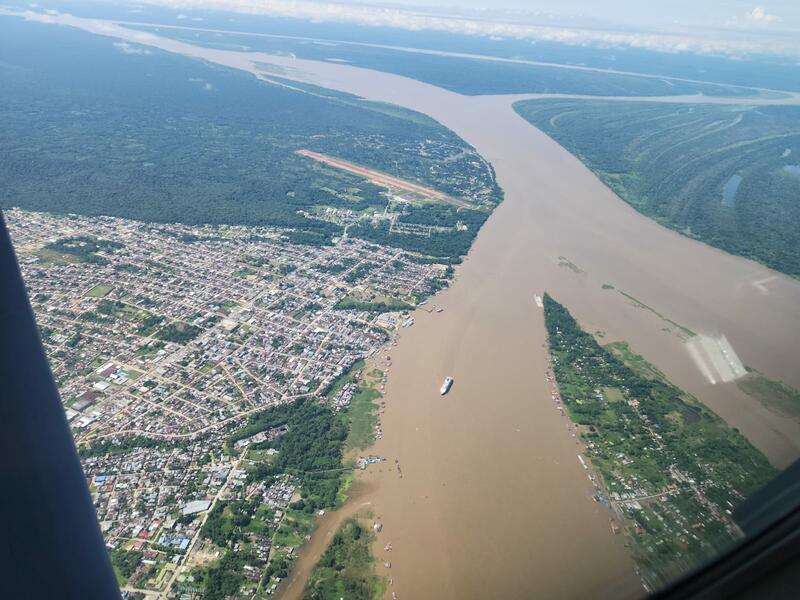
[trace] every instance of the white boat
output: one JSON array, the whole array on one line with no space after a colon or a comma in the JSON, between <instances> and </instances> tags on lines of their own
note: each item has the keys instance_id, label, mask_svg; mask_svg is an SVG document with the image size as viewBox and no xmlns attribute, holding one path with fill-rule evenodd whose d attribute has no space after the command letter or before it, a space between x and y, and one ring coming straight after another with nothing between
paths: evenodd
<instances>
[{"instance_id":1,"label":"white boat","mask_svg":"<svg viewBox=\"0 0 800 600\"><path fill-rule=\"evenodd\" d=\"M446 377L440 389L440 394L443 395L447 394L451 387L453 383L453 378L448 376L449 377Z\"/></svg>"}]
</instances>

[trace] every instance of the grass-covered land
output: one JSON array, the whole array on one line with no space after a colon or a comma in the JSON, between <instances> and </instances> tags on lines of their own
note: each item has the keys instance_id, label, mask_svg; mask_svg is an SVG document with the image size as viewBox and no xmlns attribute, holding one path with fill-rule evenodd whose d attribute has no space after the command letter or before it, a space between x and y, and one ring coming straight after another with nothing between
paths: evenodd
<instances>
[{"instance_id":1,"label":"grass-covered land","mask_svg":"<svg viewBox=\"0 0 800 600\"><path fill-rule=\"evenodd\" d=\"M781 382L772 380L757 372L752 372L745 377L737 381L738 387L743 391L763 404L769 409L791 419L800 420L800 391Z\"/></svg>"},{"instance_id":2,"label":"grass-covered land","mask_svg":"<svg viewBox=\"0 0 800 600\"><path fill-rule=\"evenodd\" d=\"M373 387L361 384L353 396L350 405L347 410L347 414L350 424L348 436L345 442L345 451L362 450L370 446L375 440L375 427L377 423L376 413L378 406L375 401L382 397L381 393Z\"/></svg>"},{"instance_id":3,"label":"grass-covered land","mask_svg":"<svg viewBox=\"0 0 800 600\"><path fill-rule=\"evenodd\" d=\"M350 519L344 523L333 539L309 578L304 595L304 600L339 600L344 597L350 600L372 600L380 597L385 589L385 578L378 576L374 571L375 563L370 546L375 536L368 527L364 527L355 519Z\"/></svg>"},{"instance_id":4,"label":"grass-covered land","mask_svg":"<svg viewBox=\"0 0 800 600\"><path fill-rule=\"evenodd\" d=\"M46 262L57 264L82 263L91 263L104 266L108 261L97 253L104 252L110 253L122 247L122 243L106 240L101 240L88 236L73 237L63 238L47 244L36 253L40 259Z\"/></svg>"},{"instance_id":5,"label":"grass-covered land","mask_svg":"<svg viewBox=\"0 0 800 600\"><path fill-rule=\"evenodd\" d=\"M348 424L348 434L344 444L344 453L365 449L375 441L375 428L378 422L377 413L379 406L376 401L383 397L377 387L383 379L383 372L378 369L374 369L368 373L364 372L365 362L360 360L333 382L324 394L329 402L335 399L345 386L354 386L354 390L348 406L342 412ZM342 487L347 487L350 482L345 482Z\"/></svg>"},{"instance_id":6,"label":"grass-covered land","mask_svg":"<svg viewBox=\"0 0 800 600\"><path fill-rule=\"evenodd\" d=\"M362 370L356 382L357 386L345 413L349 423L349 432L345 444L345 452L351 452L365 449L374 443L378 421L379 402L383 396L379 388L384 379L384 372L377 368L373 368L369 371Z\"/></svg>"},{"instance_id":7,"label":"grass-covered land","mask_svg":"<svg viewBox=\"0 0 800 600\"><path fill-rule=\"evenodd\" d=\"M586 453L600 477L597 499L608 503L628 538L643 581L652 591L699 563L711 558L738 537L730 513L746 498L778 473L738 431L729 427L717 415L665 379L662 373L623 343L603 347L579 326L566 309L545 293L544 308L551 356L562 402L586 444Z\"/></svg>"},{"instance_id":8,"label":"grass-covered land","mask_svg":"<svg viewBox=\"0 0 800 600\"><path fill-rule=\"evenodd\" d=\"M102 283L104 284L99 284L87 291L86 296L92 298L100 298L104 297L109 294L112 289L114 288L114 284Z\"/></svg>"},{"instance_id":9,"label":"grass-covered land","mask_svg":"<svg viewBox=\"0 0 800 600\"><path fill-rule=\"evenodd\" d=\"M204 590L204 598L221 600L240 593L253 598L266 598L268 585L289 574L294 557L294 552L315 529L313 512L293 507L282 509L278 518L278 510L260 502L260 497L248 500L239 495L236 499L217 503L209 515L200 533L203 544L207 547L218 549L221 555L219 559L208 565L193 570L192 575L197 586ZM266 544L274 549L268 562L263 550ZM272 478L265 483L274 483Z\"/></svg>"},{"instance_id":10,"label":"grass-covered land","mask_svg":"<svg viewBox=\"0 0 800 600\"><path fill-rule=\"evenodd\" d=\"M1 206L53 212L116 216L146 221L273 226L286 228L289 240L309 244L326 244L343 231L342 224L312 217L322 208L359 214L383 211L389 201L383 189L359 177L295 154L298 149L309 149L425 185L475 205L476 209L436 211L436 203L422 206L404 219L416 223L434 209L436 224L453 230L428 236L386 233L384 242L456 260L469 246L478 228L456 231L456 222L481 222L502 197L490 166L460 138L425 115L307 86L309 93L265 83L250 74L151 49L122 52L111 39L63 27L38 24L0 16L0 36L3 40L3 66L0 70L0 178L5 183ZM369 225L350 228L349 235L373 238L378 235Z\"/></svg>"},{"instance_id":11,"label":"grass-covered land","mask_svg":"<svg viewBox=\"0 0 800 600\"><path fill-rule=\"evenodd\" d=\"M790 275L800 276L800 177L794 169L800 161L800 106L764 106L680 105L642 102L620 102L573 100L542 100L518 102L514 107L524 118L549 135L587 165L605 183L634 208L664 225L729 252L751 258Z\"/></svg>"}]
</instances>

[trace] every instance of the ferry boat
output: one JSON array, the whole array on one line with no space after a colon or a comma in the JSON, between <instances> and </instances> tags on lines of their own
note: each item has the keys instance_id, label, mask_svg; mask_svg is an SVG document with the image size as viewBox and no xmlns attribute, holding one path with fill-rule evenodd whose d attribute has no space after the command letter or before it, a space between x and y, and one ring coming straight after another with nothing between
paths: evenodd
<instances>
[{"instance_id":1,"label":"ferry boat","mask_svg":"<svg viewBox=\"0 0 800 600\"><path fill-rule=\"evenodd\" d=\"M449 377L446 377L440 389L440 394L443 395L447 394L451 387L453 383L453 378L448 376Z\"/></svg>"}]
</instances>

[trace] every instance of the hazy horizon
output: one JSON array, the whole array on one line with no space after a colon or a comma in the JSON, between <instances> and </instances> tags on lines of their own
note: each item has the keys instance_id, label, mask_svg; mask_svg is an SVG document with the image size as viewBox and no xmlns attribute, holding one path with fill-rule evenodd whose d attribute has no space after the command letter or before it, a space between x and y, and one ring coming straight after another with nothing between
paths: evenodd
<instances>
[{"instance_id":1,"label":"hazy horizon","mask_svg":"<svg viewBox=\"0 0 800 600\"><path fill-rule=\"evenodd\" d=\"M601 4L584 0L566 0L557 3L540 0L501 0L489 7L484 0L468 0L456 3L452 0L373 0L366 2L347 0L146 0L134 2L98 0L98 4L114 4L135 15L148 5L176 11L177 18L199 23L203 21L202 11L222 11L276 17L288 17L320 22L389 27L417 31L445 32L485 37L559 42L564 44L609 47L628 47L674 53L690 53L736 57L761 54L772 54L800 59L800 4L787 0L764 3L742 0L705 2L702 11L697 10L697 3L684 0L643 4L632 0L614 0ZM70 2L43 2L25 6L34 10L53 8L69 13Z\"/></svg>"}]
</instances>

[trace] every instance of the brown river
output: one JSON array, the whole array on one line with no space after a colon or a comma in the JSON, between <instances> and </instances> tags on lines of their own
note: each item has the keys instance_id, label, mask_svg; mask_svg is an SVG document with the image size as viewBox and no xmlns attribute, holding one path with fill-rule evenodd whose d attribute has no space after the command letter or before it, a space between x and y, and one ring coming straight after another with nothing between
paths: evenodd
<instances>
[{"instance_id":1,"label":"brown river","mask_svg":"<svg viewBox=\"0 0 800 600\"><path fill-rule=\"evenodd\" d=\"M406 78L343 65L202 48L105 23L63 16L42 18L260 74L261 70L421 111L456 132L493 165L506 197L481 231L452 285L429 302L445 308L443 313L415 311L416 326L403 330L398 345L382 352L392 358L386 390L385 436L370 450L388 461L359 474L352 500L339 512L326 514L280 593L284 598L299 598L307 575L344 516L368 509L383 525L375 549L380 571L394 580L386 595L396 592L398 599L627 597L643 592L621 537L611 534L608 512L590 498L592 487L576 456L582 449L553 405L546 379L545 325L533 294L547 291L568 308L589 332L604 331L604 341L623 340L744 434L779 467L800 456L800 423L776 415L729 383L709 384L674 328L656 312L698 333L726 336L744 364L775 378L800 387L800 282L669 231L637 213L600 182L580 161L517 115L510 105L521 96L464 96ZM733 98L658 98L650 101L745 102ZM438 388L447 374L456 379L450 394L441 398ZM773 104L797 102L797 97L759 99L748 103ZM615 290L621 290L654 310L642 308ZM563 256L575 267L565 268Z\"/></svg>"}]
</instances>

